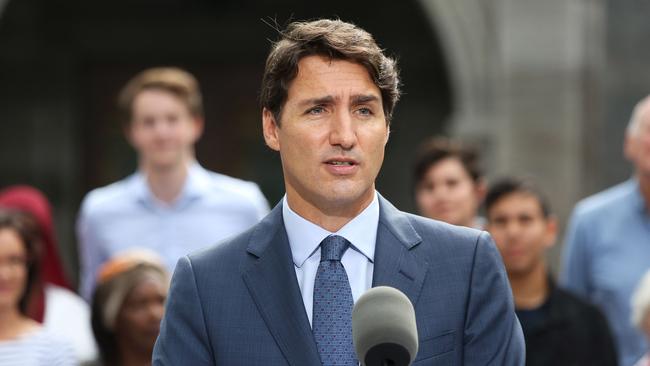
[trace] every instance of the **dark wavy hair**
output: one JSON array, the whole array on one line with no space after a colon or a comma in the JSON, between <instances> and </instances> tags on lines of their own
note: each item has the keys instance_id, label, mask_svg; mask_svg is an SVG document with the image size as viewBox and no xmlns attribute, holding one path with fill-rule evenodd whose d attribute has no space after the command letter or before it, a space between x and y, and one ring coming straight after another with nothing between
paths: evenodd
<instances>
[{"instance_id":1,"label":"dark wavy hair","mask_svg":"<svg viewBox=\"0 0 650 366\"><path fill-rule=\"evenodd\" d=\"M25 287L19 301L19 309L22 314L27 315L28 307L32 295L36 287L40 282L42 248L41 235L36 221L30 214L13 210L0 209L0 230L6 229L11 230L18 234L24 246L27 256L26 266L27 272L27 279Z\"/></svg>"},{"instance_id":2,"label":"dark wavy hair","mask_svg":"<svg viewBox=\"0 0 650 366\"><path fill-rule=\"evenodd\" d=\"M413 186L416 187L425 177L430 167L447 158L455 158L460 161L464 169L474 182L477 183L482 179L484 175L479 162L479 155L477 150L473 147L445 137L433 137L425 142L420 146L413 170Z\"/></svg>"},{"instance_id":3,"label":"dark wavy hair","mask_svg":"<svg viewBox=\"0 0 650 366\"><path fill-rule=\"evenodd\" d=\"M108 366L115 366L119 364L120 358L115 332L109 329L105 326L102 318L103 308L108 296L107 289L102 289L101 286L97 286L93 295L91 303L91 325L95 339L96 340L102 364Z\"/></svg>"},{"instance_id":4,"label":"dark wavy hair","mask_svg":"<svg viewBox=\"0 0 650 366\"><path fill-rule=\"evenodd\" d=\"M383 107L387 123L389 123L395 106L400 97L399 80L399 74L396 61L384 55L383 50L378 46L370 33L352 24L338 20L321 19L307 22L292 22L284 31L280 31L281 39L274 44L267 59L261 87L260 98L261 107L270 110L279 127L283 106L286 101L290 84L297 75L299 62L302 58L313 55L318 55L339 60L347 60L360 64L366 68L376 86L380 89Z\"/></svg>"},{"instance_id":5,"label":"dark wavy hair","mask_svg":"<svg viewBox=\"0 0 650 366\"><path fill-rule=\"evenodd\" d=\"M493 183L488 190L484 203L486 212L488 213L488 219L490 209L500 200L509 195L516 193L523 193L531 195L537 200L543 216L544 218L548 218L552 214L550 206L545 194L542 191L532 179L528 177L504 177Z\"/></svg>"}]
</instances>

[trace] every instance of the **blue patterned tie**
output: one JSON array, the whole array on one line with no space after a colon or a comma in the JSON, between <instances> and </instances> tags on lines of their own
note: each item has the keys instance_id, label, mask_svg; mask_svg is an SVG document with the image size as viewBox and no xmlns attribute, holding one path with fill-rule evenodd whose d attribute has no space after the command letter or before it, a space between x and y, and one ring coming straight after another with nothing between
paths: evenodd
<instances>
[{"instance_id":1,"label":"blue patterned tie","mask_svg":"<svg viewBox=\"0 0 650 366\"><path fill-rule=\"evenodd\" d=\"M313 313L312 326L321 361L324 366L342 365L347 366L357 366L357 362L352 339L351 315L353 307L353 297L346 272L341 262L343 254L349 246L349 242L343 237L336 235L330 235L321 242L321 259L315 279L313 299Z\"/></svg>"}]
</instances>

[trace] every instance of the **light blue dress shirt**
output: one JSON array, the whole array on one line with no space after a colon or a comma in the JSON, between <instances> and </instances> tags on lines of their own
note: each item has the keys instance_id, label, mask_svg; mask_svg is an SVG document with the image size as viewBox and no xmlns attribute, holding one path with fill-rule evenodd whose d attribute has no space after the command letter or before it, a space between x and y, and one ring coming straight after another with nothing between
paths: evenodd
<instances>
[{"instance_id":1,"label":"light blue dress shirt","mask_svg":"<svg viewBox=\"0 0 650 366\"><path fill-rule=\"evenodd\" d=\"M283 201L282 214L290 245L296 274L306 312L310 323L312 325L313 296L315 277L320 261L320 243L326 237L333 234L339 235L347 239L351 244L350 248L345 252L341 260L349 279L354 302L367 290L372 286L374 264L373 264L379 216L379 204L376 191L372 202L357 216L335 233L328 231L298 215L288 206L286 195Z\"/></svg>"},{"instance_id":2,"label":"light blue dress shirt","mask_svg":"<svg viewBox=\"0 0 650 366\"><path fill-rule=\"evenodd\" d=\"M97 271L104 262L116 254L134 248L146 248L156 252L162 257L171 274L179 257L216 243L227 237L237 234L254 225L269 212L268 203L256 184L205 170L197 162L190 166L187 178L179 198L171 205L159 201L150 190L144 175L139 172L113 184L92 191L84 198L77 223L81 269L81 293L85 299L90 299L95 284Z\"/></svg>"},{"instance_id":3,"label":"light blue dress shirt","mask_svg":"<svg viewBox=\"0 0 650 366\"><path fill-rule=\"evenodd\" d=\"M643 334L631 325L631 296L643 274L650 268L650 217L639 189L638 180L632 179L581 201L576 207L567 229L563 259L563 270L560 280L561 285L600 307L606 316L614 335L619 355L619 364L623 366L633 365L636 360L642 356L647 346Z\"/></svg>"}]
</instances>

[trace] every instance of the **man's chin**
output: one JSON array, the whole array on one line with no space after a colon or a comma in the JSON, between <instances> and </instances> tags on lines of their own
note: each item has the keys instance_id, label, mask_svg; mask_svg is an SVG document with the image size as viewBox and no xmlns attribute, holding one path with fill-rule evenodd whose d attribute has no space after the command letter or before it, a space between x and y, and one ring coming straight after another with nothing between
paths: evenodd
<instances>
[{"instance_id":1,"label":"man's chin","mask_svg":"<svg viewBox=\"0 0 650 366\"><path fill-rule=\"evenodd\" d=\"M334 190L325 195L325 200L327 205L333 208L343 209L358 210L365 208L372 199L374 190L367 190L360 192L357 190Z\"/></svg>"},{"instance_id":2,"label":"man's chin","mask_svg":"<svg viewBox=\"0 0 650 366\"><path fill-rule=\"evenodd\" d=\"M534 268L532 265L518 262L516 263L510 262L505 264L506 268L507 271L509 275L520 276L526 276L533 272Z\"/></svg>"},{"instance_id":3,"label":"man's chin","mask_svg":"<svg viewBox=\"0 0 650 366\"><path fill-rule=\"evenodd\" d=\"M176 167L183 162L178 156L160 156L148 160L147 165L156 170L167 170Z\"/></svg>"}]
</instances>

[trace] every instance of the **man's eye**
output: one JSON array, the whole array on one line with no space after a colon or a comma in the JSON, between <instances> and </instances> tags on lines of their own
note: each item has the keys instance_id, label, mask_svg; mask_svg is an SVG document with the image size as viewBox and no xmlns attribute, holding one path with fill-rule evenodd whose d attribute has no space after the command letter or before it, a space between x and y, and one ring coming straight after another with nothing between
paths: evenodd
<instances>
[{"instance_id":1,"label":"man's eye","mask_svg":"<svg viewBox=\"0 0 650 366\"><path fill-rule=\"evenodd\" d=\"M154 127L155 125L156 120L153 118L146 118L142 120L142 125L149 128Z\"/></svg>"},{"instance_id":2,"label":"man's eye","mask_svg":"<svg viewBox=\"0 0 650 366\"><path fill-rule=\"evenodd\" d=\"M527 216L523 215L525 216L520 216L519 219L520 223L524 224L528 224L532 222L533 220L534 219L530 216Z\"/></svg>"},{"instance_id":3,"label":"man's eye","mask_svg":"<svg viewBox=\"0 0 650 366\"><path fill-rule=\"evenodd\" d=\"M504 226L506 224L507 220L504 218L499 217L492 220L492 224L496 225L497 226Z\"/></svg>"},{"instance_id":4,"label":"man's eye","mask_svg":"<svg viewBox=\"0 0 650 366\"><path fill-rule=\"evenodd\" d=\"M372 110L369 108L363 107L358 109L358 113L362 115L372 115Z\"/></svg>"},{"instance_id":5,"label":"man's eye","mask_svg":"<svg viewBox=\"0 0 650 366\"><path fill-rule=\"evenodd\" d=\"M314 107L308 110L307 113L310 114L315 115L322 114L325 110L323 107L319 106L315 107Z\"/></svg>"},{"instance_id":6,"label":"man's eye","mask_svg":"<svg viewBox=\"0 0 650 366\"><path fill-rule=\"evenodd\" d=\"M171 124L174 124L178 122L179 120L179 116L175 114L171 114L167 116L167 122Z\"/></svg>"},{"instance_id":7,"label":"man's eye","mask_svg":"<svg viewBox=\"0 0 650 366\"><path fill-rule=\"evenodd\" d=\"M449 179L445 182L447 186L448 187L452 188L459 185L459 181L455 179Z\"/></svg>"}]
</instances>

